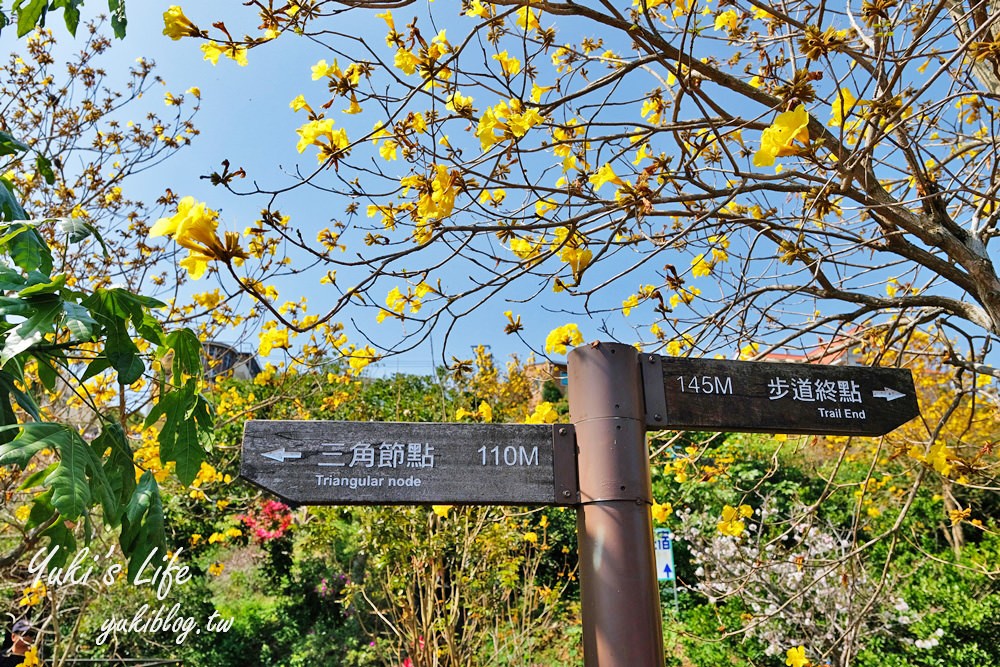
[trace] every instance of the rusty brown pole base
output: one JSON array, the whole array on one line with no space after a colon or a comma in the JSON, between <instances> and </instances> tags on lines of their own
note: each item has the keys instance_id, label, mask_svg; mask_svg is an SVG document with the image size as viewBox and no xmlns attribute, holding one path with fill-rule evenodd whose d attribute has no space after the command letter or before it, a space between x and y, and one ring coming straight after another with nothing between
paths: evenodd
<instances>
[{"instance_id":1,"label":"rusty brown pole base","mask_svg":"<svg viewBox=\"0 0 1000 667\"><path fill-rule=\"evenodd\" d=\"M651 517L652 494L645 434L645 416L638 353L631 345L598 343L574 349L568 356L570 411L577 432L580 505L578 509L578 531L585 667L663 667L664 661L658 583L656 579Z\"/></svg>"}]
</instances>

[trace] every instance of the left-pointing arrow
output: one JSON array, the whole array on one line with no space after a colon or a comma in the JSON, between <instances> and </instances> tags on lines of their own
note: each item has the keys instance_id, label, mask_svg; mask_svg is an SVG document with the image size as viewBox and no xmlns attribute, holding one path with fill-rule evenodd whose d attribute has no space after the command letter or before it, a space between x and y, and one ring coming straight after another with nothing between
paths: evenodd
<instances>
[{"instance_id":1,"label":"left-pointing arrow","mask_svg":"<svg viewBox=\"0 0 1000 667\"><path fill-rule=\"evenodd\" d=\"M279 462L283 462L287 459L297 459L301 458L302 454L301 452L294 452L286 451L282 446L282 448L263 453L262 456Z\"/></svg>"}]
</instances>

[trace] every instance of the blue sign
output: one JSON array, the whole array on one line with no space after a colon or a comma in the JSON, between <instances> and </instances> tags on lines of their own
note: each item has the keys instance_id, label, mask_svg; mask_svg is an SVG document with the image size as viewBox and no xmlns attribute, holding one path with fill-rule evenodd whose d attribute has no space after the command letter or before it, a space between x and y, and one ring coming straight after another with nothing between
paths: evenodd
<instances>
[{"instance_id":1,"label":"blue sign","mask_svg":"<svg viewBox=\"0 0 1000 667\"><path fill-rule=\"evenodd\" d=\"M671 581L675 580L674 560L672 546L673 536L669 529L658 528L654 530L654 546L656 562L657 576L658 580L665 581Z\"/></svg>"}]
</instances>

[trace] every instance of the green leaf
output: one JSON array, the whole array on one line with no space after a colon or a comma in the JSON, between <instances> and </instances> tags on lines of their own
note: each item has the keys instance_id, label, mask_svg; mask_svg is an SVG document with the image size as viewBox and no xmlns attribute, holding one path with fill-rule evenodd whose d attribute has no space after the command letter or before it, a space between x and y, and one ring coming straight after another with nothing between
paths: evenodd
<instances>
[{"instance_id":1,"label":"green leaf","mask_svg":"<svg viewBox=\"0 0 1000 667\"><path fill-rule=\"evenodd\" d=\"M162 395L156 406L151 410L145 422L147 427L164 418L158 438L160 460L165 464L170 461L176 462L175 469L178 479L185 485L190 485L198 474L205 454L204 440L212 430L212 417L210 407L205 399L195 391L196 383L192 381L182 388Z\"/></svg>"},{"instance_id":2,"label":"green leaf","mask_svg":"<svg viewBox=\"0 0 1000 667\"><path fill-rule=\"evenodd\" d=\"M80 379L81 383L98 375L111 367L111 365L107 358L103 357L97 357L89 364L83 375Z\"/></svg>"},{"instance_id":3,"label":"green leaf","mask_svg":"<svg viewBox=\"0 0 1000 667\"><path fill-rule=\"evenodd\" d=\"M122 515L122 527L119 542L123 552L129 560L128 571L129 579L134 580L146 558L156 550L165 555L166 551L162 502L160 498L158 486L152 471L146 471L142 476Z\"/></svg>"},{"instance_id":4,"label":"green leaf","mask_svg":"<svg viewBox=\"0 0 1000 667\"><path fill-rule=\"evenodd\" d=\"M54 462L42 470L37 471L24 480L19 486L17 490L26 491L42 485L45 478L58 466L58 462Z\"/></svg>"},{"instance_id":5,"label":"green leaf","mask_svg":"<svg viewBox=\"0 0 1000 667\"><path fill-rule=\"evenodd\" d=\"M22 220L26 219L27 215L15 196L12 183L4 177L0 177L0 219L9 221Z\"/></svg>"},{"instance_id":6,"label":"green leaf","mask_svg":"<svg viewBox=\"0 0 1000 667\"><path fill-rule=\"evenodd\" d=\"M185 374L193 376L201 375L202 368L202 344L197 335L191 329L182 329L166 335L165 346L174 351L172 370L175 383Z\"/></svg>"},{"instance_id":7,"label":"green leaf","mask_svg":"<svg viewBox=\"0 0 1000 667\"><path fill-rule=\"evenodd\" d=\"M8 332L0 356L0 368L12 358L43 341L45 334L54 330L55 319L62 311L62 302L58 299L49 298L32 304L35 310L27 319Z\"/></svg>"},{"instance_id":8,"label":"green leaf","mask_svg":"<svg viewBox=\"0 0 1000 667\"><path fill-rule=\"evenodd\" d=\"M37 368L38 377L44 387L50 391L54 391L58 377L58 373L56 369L56 360L62 360L65 364L65 358L63 354L54 352L49 354L39 354L35 355L38 361Z\"/></svg>"},{"instance_id":9,"label":"green leaf","mask_svg":"<svg viewBox=\"0 0 1000 667\"><path fill-rule=\"evenodd\" d=\"M64 436L54 439L60 455L59 466L45 479L45 484L52 489L52 503L66 519L74 520L87 513L95 494L103 500L112 494L103 469L93 451L83 440L73 427L64 426Z\"/></svg>"},{"instance_id":10,"label":"green leaf","mask_svg":"<svg viewBox=\"0 0 1000 667\"><path fill-rule=\"evenodd\" d=\"M89 341L93 338L98 322L92 317L87 309L76 303L67 301L62 303L65 316L65 325L70 331L75 341Z\"/></svg>"},{"instance_id":11,"label":"green leaf","mask_svg":"<svg viewBox=\"0 0 1000 667\"><path fill-rule=\"evenodd\" d=\"M4 430L2 427L17 425L17 417L14 411L10 394L0 395L0 446L5 445L13 440L17 434L16 430Z\"/></svg>"},{"instance_id":12,"label":"green leaf","mask_svg":"<svg viewBox=\"0 0 1000 667\"><path fill-rule=\"evenodd\" d=\"M13 397L21 408L35 420L40 421L41 419L38 406L33 397L29 394L18 388L15 382L16 378L5 370L0 370L0 392L6 399L8 405L11 405L10 399ZM4 425L9 425L17 422L12 419L8 422L10 415L4 415Z\"/></svg>"},{"instance_id":13,"label":"green leaf","mask_svg":"<svg viewBox=\"0 0 1000 667\"><path fill-rule=\"evenodd\" d=\"M18 18L17 25L18 25L17 36L21 38L37 26L35 25L44 25L44 16L47 9L48 0L28 0L27 7L22 3L15 3L14 8Z\"/></svg>"},{"instance_id":14,"label":"green leaf","mask_svg":"<svg viewBox=\"0 0 1000 667\"><path fill-rule=\"evenodd\" d=\"M19 425L9 425L0 427L0 433L21 430L20 434L10 442L0 446L0 465L16 464L23 469L27 466L33 456L44 448L56 449L59 443L68 437L66 433L69 427L60 424L35 422Z\"/></svg>"},{"instance_id":15,"label":"green leaf","mask_svg":"<svg viewBox=\"0 0 1000 667\"><path fill-rule=\"evenodd\" d=\"M59 231L68 235L69 242L74 244L84 240L92 234L94 228L81 219L68 218L62 220L58 227Z\"/></svg>"},{"instance_id":16,"label":"green leaf","mask_svg":"<svg viewBox=\"0 0 1000 667\"><path fill-rule=\"evenodd\" d=\"M164 335L162 327L159 321L151 313L146 313L141 322L137 324L137 332L146 340L158 346L164 345Z\"/></svg>"},{"instance_id":17,"label":"green leaf","mask_svg":"<svg viewBox=\"0 0 1000 667\"><path fill-rule=\"evenodd\" d=\"M70 556L76 551L76 540L72 530L62 521L56 521L54 524L43 532L41 535L49 539L48 548L51 551L54 547L58 546L59 548L49 562L49 569L66 566Z\"/></svg>"},{"instance_id":18,"label":"green leaf","mask_svg":"<svg viewBox=\"0 0 1000 667\"><path fill-rule=\"evenodd\" d=\"M0 297L0 316L15 315L25 317L30 316L34 311L33 305L24 299L13 297Z\"/></svg>"},{"instance_id":19,"label":"green leaf","mask_svg":"<svg viewBox=\"0 0 1000 667\"><path fill-rule=\"evenodd\" d=\"M25 284L25 280L17 270L7 267L0 267L0 291L19 291Z\"/></svg>"},{"instance_id":20,"label":"green leaf","mask_svg":"<svg viewBox=\"0 0 1000 667\"><path fill-rule=\"evenodd\" d=\"M50 9L64 8L64 18L67 28L71 35L75 36L79 21L80 16L79 7L83 4L83 0L53 0Z\"/></svg>"},{"instance_id":21,"label":"green leaf","mask_svg":"<svg viewBox=\"0 0 1000 667\"><path fill-rule=\"evenodd\" d=\"M136 355L131 357L127 365L117 368L119 382L125 385L130 385L140 379L145 369L145 365L140 356Z\"/></svg>"},{"instance_id":22,"label":"green leaf","mask_svg":"<svg viewBox=\"0 0 1000 667\"><path fill-rule=\"evenodd\" d=\"M143 315L142 308L128 299L122 298L121 294L122 290L111 290L99 289L82 303L104 329L105 344L104 353L111 367L117 370L121 384L131 384L138 380L145 368L139 356L139 350L129 335L128 322L132 317L141 320Z\"/></svg>"},{"instance_id":23,"label":"green leaf","mask_svg":"<svg viewBox=\"0 0 1000 667\"><path fill-rule=\"evenodd\" d=\"M26 523L26 529L30 530L42 525L52 517L55 513L55 509L51 504L51 491L49 490L40 495L35 497L35 501L31 507L28 519Z\"/></svg>"},{"instance_id":24,"label":"green leaf","mask_svg":"<svg viewBox=\"0 0 1000 667\"><path fill-rule=\"evenodd\" d=\"M102 494L110 494L110 488L99 461L74 428L63 424L35 422L21 425L0 427L0 432L20 428L21 434L12 441L0 447L0 464L17 464L23 469L35 454L47 448L56 450L59 454L58 466L45 478L44 483L52 492L51 503L66 519L74 520L88 511L92 497L92 486Z\"/></svg>"},{"instance_id":25,"label":"green leaf","mask_svg":"<svg viewBox=\"0 0 1000 667\"><path fill-rule=\"evenodd\" d=\"M42 294L47 294L56 293L64 287L67 279L65 274L60 274L52 278L38 272L32 272L29 275L29 285L23 288L19 293L19 297L27 297Z\"/></svg>"},{"instance_id":26,"label":"green leaf","mask_svg":"<svg viewBox=\"0 0 1000 667\"><path fill-rule=\"evenodd\" d=\"M108 5L111 16L111 23L115 36L120 39L124 38L126 34L127 20L125 6L125 0L109 0Z\"/></svg>"},{"instance_id":27,"label":"green leaf","mask_svg":"<svg viewBox=\"0 0 1000 667\"><path fill-rule=\"evenodd\" d=\"M0 156L15 154L21 152L27 151L29 147L17 140L10 134L8 132L0 131Z\"/></svg>"},{"instance_id":28,"label":"green leaf","mask_svg":"<svg viewBox=\"0 0 1000 667\"><path fill-rule=\"evenodd\" d=\"M53 185L55 182L55 175L53 170L51 161L43 155L38 154L35 161L36 169L48 185Z\"/></svg>"},{"instance_id":29,"label":"green leaf","mask_svg":"<svg viewBox=\"0 0 1000 667\"><path fill-rule=\"evenodd\" d=\"M72 530L66 526L65 522L57 520L40 535L48 540L47 551L57 547L53 556L48 562L49 569L65 566L70 556L76 549L76 541ZM51 502L52 490L35 497L25 528L31 530L43 525L56 515L56 510Z\"/></svg>"},{"instance_id":30,"label":"green leaf","mask_svg":"<svg viewBox=\"0 0 1000 667\"><path fill-rule=\"evenodd\" d=\"M10 230L15 234L8 243L8 250L14 263L25 273L39 271L47 275L52 272L53 265L51 251L41 234L33 227L23 224L15 224L10 226Z\"/></svg>"},{"instance_id":31,"label":"green leaf","mask_svg":"<svg viewBox=\"0 0 1000 667\"><path fill-rule=\"evenodd\" d=\"M105 450L109 452L104 464L104 471L108 482L110 493L109 497L110 503L104 506L105 520L111 525L117 525L121 520L121 516L136 487L135 468L132 457L132 453L122 427L113 421L104 424L102 431L92 444L96 457L104 457Z\"/></svg>"}]
</instances>

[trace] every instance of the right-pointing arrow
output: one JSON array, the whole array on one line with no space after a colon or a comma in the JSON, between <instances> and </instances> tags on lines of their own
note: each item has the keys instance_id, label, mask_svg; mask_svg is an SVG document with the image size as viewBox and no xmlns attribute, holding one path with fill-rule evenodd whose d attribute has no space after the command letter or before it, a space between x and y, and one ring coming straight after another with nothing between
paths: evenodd
<instances>
[{"instance_id":1,"label":"right-pointing arrow","mask_svg":"<svg viewBox=\"0 0 1000 667\"><path fill-rule=\"evenodd\" d=\"M883 398L890 402L899 398L905 397L906 395L888 387L886 387L882 390L873 391L873 396L876 398Z\"/></svg>"}]
</instances>

